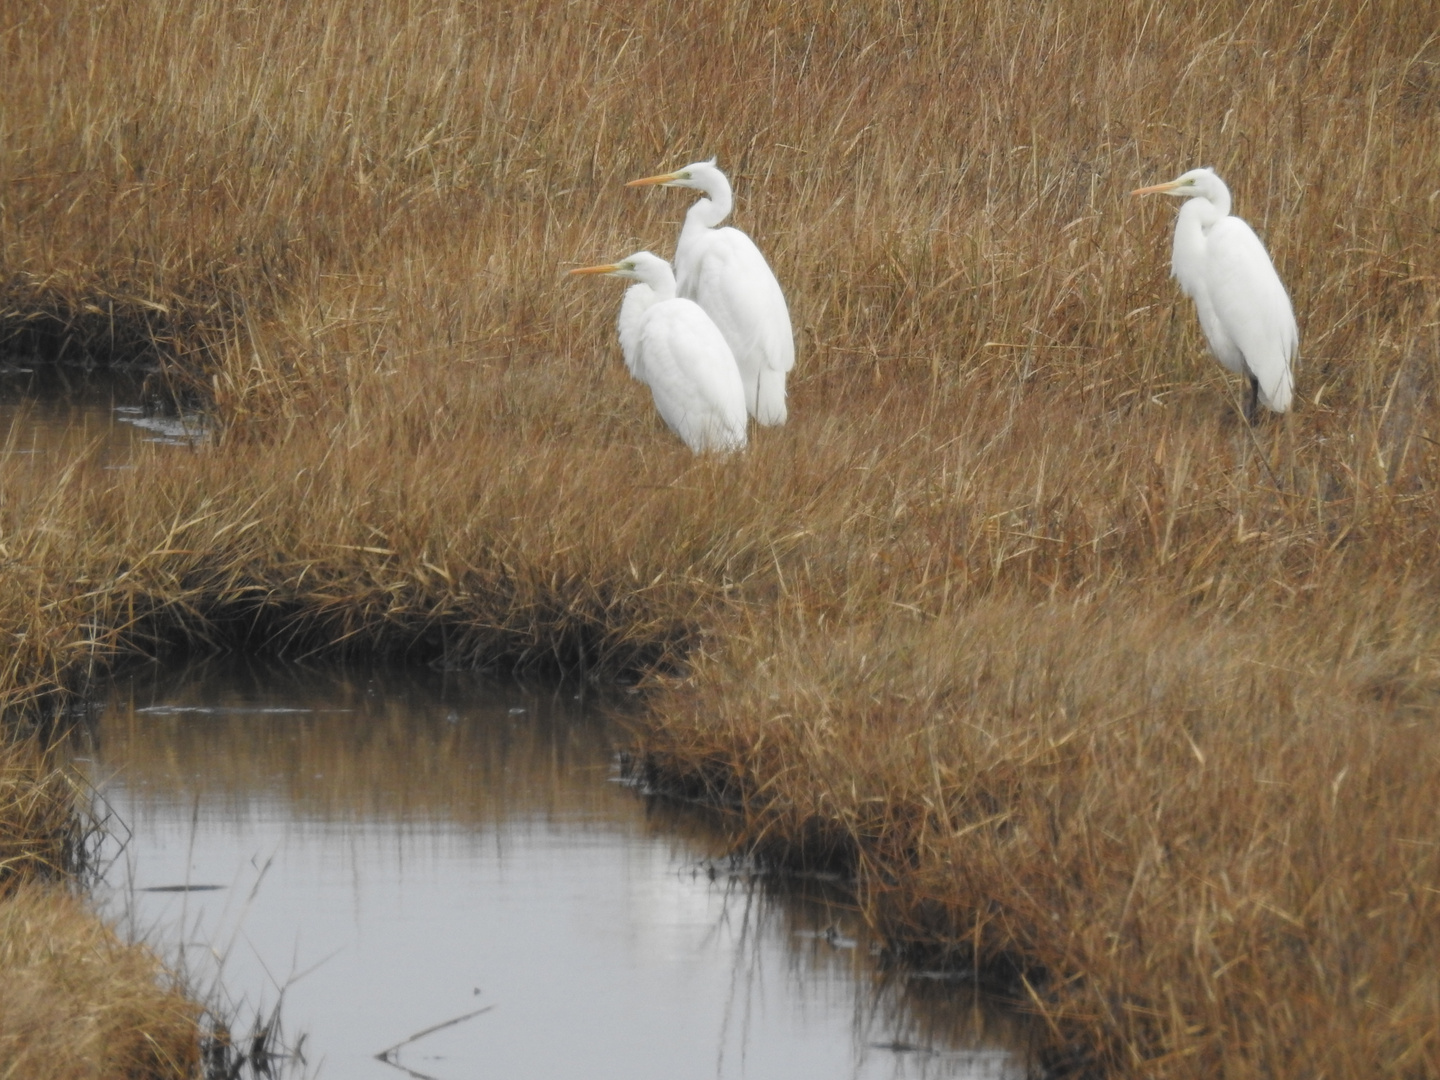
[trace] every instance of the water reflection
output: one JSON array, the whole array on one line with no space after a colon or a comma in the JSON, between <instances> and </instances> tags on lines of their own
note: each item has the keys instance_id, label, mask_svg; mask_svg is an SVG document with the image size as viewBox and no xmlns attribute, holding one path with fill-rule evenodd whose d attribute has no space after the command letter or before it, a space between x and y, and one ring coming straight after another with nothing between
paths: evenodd
<instances>
[{"instance_id":1,"label":"water reflection","mask_svg":"<svg viewBox=\"0 0 1440 1080\"><path fill-rule=\"evenodd\" d=\"M158 943L181 942L187 966L266 1009L283 990L286 1025L305 1032L306 1073L342 1077L690 1077L1024 1077L1020 1026L966 990L881 975L868 938L839 895L767 888L728 867L719 839L698 816L646 799L615 782L611 726L573 690L533 689L464 675L401 671L339 672L227 664L168 675L149 672L113 684L96 725L89 767L109 803L134 832L110 873L115 909ZM411 1042L412 1034L467 1016ZM397 1045L388 1063L373 1056Z\"/></svg>"},{"instance_id":2,"label":"water reflection","mask_svg":"<svg viewBox=\"0 0 1440 1080\"><path fill-rule=\"evenodd\" d=\"M209 437L208 421L198 413L167 414L146 403L143 377L132 373L102 369L87 371L49 363L32 363L12 357L0 359L0 454L7 458L47 458L62 454L68 457L93 446L109 468L126 468L137 444L149 443L174 446L194 446Z\"/></svg>"}]
</instances>

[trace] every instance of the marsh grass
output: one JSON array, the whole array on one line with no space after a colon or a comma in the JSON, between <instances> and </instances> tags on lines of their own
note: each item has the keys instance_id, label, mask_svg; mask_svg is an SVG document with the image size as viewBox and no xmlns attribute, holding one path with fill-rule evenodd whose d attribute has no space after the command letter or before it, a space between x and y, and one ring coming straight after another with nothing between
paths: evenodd
<instances>
[{"instance_id":1,"label":"marsh grass","mask_svg":"<svg viewBox=\"0 0 1440 1080\"><path fill-rule=\"evenodd\" d=\"M57 882L86 877L95 846L96 822L81 809L87 802L76 778L59 761L55 752L42 748L38 737L10 740L0 752L0 820L5 824L0 836L0 896L31 880Z\"/></svg>"},{"instance_id":2,"label":"marsh grass","mask_svg":"<svg viewBox=\"0 0 1440 1080\"><path fill-rule=\"evenodd\" d=\"M12 637L0 685L12 713L65 697L95 665L128 652L246 647L304 655L347 651L461 666L548 666L647 676L655 691L643 744L657 778L742 804L751 841L779 857L844 864L874 921L899 942L1035 974L1018 992L1052 1021L1056 1060L1128 1076L1440 1075L1433 800L1440 657L1436 554L1440 256L1440 44L1430 3L824 5L702 0L683 11L647 3L226 5L192 2L5 12L6 102L0 170L0 329L17 341L149 357L211 403L224 432L210 448L140 450L130 471L105 470L91 453L0 468L0 623ZM789 422L731 461L692 458L662 427L615 353L616 294L563 282L564 268L672 245L686 198L621 183L715 153L736 184L736 222L758 239L788 291L800 346ZM1302 323L1297 410L1250 431L1167 271L1171 209L1124 193L1197 164L1214 165L1271 251Z\"/></svg>"},{"instance_id":3,"label":"marsh grass","mask_svg":"<svg viewBox=\"0 0 1440 1080\"><path fill-rule=\"evenodd\" d=\"M1388 663L1342 656L1355 627L1292 621L1275 641L1275 620L1231 619L1161 608L1134 613L1121 595L1085 606L990 599L929 623L911 617L831 632L797 627L767 663L755 663L757 642L740 633L666 700L646 741L653 783L684 781L738 809L759 849L786 862L854 873L867 907L905 952L998 972L1055 1025L1058 1062L1155 1075L1199 1075L1247 1068L1270 1075L1363 1074L1380 1062L1405 1075L1436 991L1434 967L1412 960L1436 950L1437 811L1433 800L1415 796L1440 781L1434 748L1434 700L1397 693ZM733 685L737 667L753 673L744 686ZM1409 1075L1427 1075L1423 1056Z\"/></svg>"},{"instance_id":4,"label":"marsh grass","mask_svg":"<svg viewBox=\"0 0 1440 1080\"><path fill-rule=\"evenodd\" d=\"M200 1010L144 946L124 943L92 913L72 885L90 878L98 825L88 813L89 798L55 752L33 738L0 745L0 942L0 1076L56 1080L91 1077L182 1078L196 1075L200 1048Z\"/></svg>"},{"instance_id":5,"label":"marsh grass","mask_svg":"<svg viewBox=\"0 0 1440 1080\"><path fill-rule=\"evenodd\" d=\"M197 1009L182 992L162 989L163 972L153 954L141 947L123 943L68 891L31 884L22 886L0 904L0 965L6 976L0 983L0 1054L6 1076L54 1080L88 1077L183 1078L195 1075L198 1063Z\"/></svg>"}]
</instances>

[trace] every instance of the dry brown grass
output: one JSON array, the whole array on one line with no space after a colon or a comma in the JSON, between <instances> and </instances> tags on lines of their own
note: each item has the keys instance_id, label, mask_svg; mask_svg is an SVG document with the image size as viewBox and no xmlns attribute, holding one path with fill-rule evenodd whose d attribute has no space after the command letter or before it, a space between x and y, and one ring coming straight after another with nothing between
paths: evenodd
<instances>
[{"instance_id":1,"label":"dry brown grass","mask_svg":"<svg viewBox=\"0 0 1440 1080\"><path fill-rule=\"evenodd\" d=\"M75 808L85 800L71 774L57 762L55 753L40 749L35 739L0 741L0 823L0 896L4 896L19 885L34 880L60 881L84 869L92 826Z\"/></svg>"},{"instance_id":2,"label":"dry brown grass","mask_svg":"<svg viewBox=\"0 0 1440 1080\"><path fill-rule=\"evenodd\" d=\"M1392 649L1346 659L1355 633L1376 633L1395 612L1414 620L1417 598L1397 590L1367 597L1378 611L1347 624L1295 618L1234 618L1175 606L1128 611L1123 593L1096 605L990 599L930 622L904 616L830 633L797 620L782 646L738 634L663 706L651 764L661 782L676 775L742 809L756 843L787 861L853 868L872 915L909 949L1005 969L1028 968L1029 985L1015 984L1051 1021L1067 1063L1147 1075L1432 1075L1440 922L1440 811L1426 793L1440 785L1433 683L1396 680L1411 655Z\"/></svg>"},{"instance_id":3,"label":"dry brown grass","mask_svg":"<svg viewBox=\"0 0 1440 1080\"><path fill-rule=\"evenodd\" d=\"M105 470L93 454L0 469L0 626L15 636L0 689L16 707L79 684L86 665L117 651L216 644L394 653L459 665L532 662L687 674L655 695L648 747L668 777L741 798L753 838L797 857L846 859L877 921L900 939L1036 964L1035 1001L1054 1020L1057 1052L1128 1076L1440 1076L1440 943L1435 940L1435 712L1440 675L1436 377L1440 366L1440 47L1431 3L819 5L703 0L680 13L656 4L348 3L246 7L196 1L6 11L0 33L8 77L0 162L0 323L49 346L171 356L174 379L210 396L226 428L219 446L195 453L142 452L131 472ZM715 152L737 183L738 219L770 255L790 298L801 345L789 423L731 462L697 461L673 441L618 363L611 328L619 296L563 283L561 270L647 246L669 253L685 197L624 191L620 182ZM1214 164L1268 244L1295 300L1303 334L1297 412L1250 433L1167 273L1170 211L1123 194L1197 164Z\"/></svg>"},{"instance_id":4,"label":"dry brown grass","mask_svg":"<svg viewBox=\"0 0 1440 1080\"><path fill-rule=\"evenodd\" d=\"M146 946L123 943L70 888L84 866L94 828L84 809L89 799L52 750L41 749L34 738L23 740L0 741L0 1076L8 1080L177 1080L198 1075L202 1042L201 1011Z\"/></svg>"},{"instance_id":5,"label":"dry brown grass","mask_svg":"<svg viewBox=\"0 0 1440 1080\"><path fill-rule=\"evenodd\" d=\"M163 987L164 974L153 954L143 947L124 944L78 900L64 891L33 885L24 886L0 905L0 1071L5 1080L157 1080L163 1078L183 1079L197 1074L199 1051L198 1010L183 994Z\"/></svg>"}]
</instances>

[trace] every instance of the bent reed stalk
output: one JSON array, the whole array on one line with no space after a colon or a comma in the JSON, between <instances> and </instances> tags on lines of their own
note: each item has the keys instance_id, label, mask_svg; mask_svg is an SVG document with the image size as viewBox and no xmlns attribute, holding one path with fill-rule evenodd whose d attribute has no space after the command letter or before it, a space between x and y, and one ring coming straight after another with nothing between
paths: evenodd
<instances>
[{"instance_id":1,"label":"bent reed stalk","mask_svg":"<svg viewBox=\"0 0 1440 1080\"><path fill-rule=\"evenodd\" d=\"M1440 44L1428 3L1163 6L1087 1L953 6L700 1L681 19L661 4L343 3L242 8L194 0L0 14L8 77L0 163L0 326L31 341L162 357L175 381L210 401L223 433L199 450L140 449L131 470L105 470L92 452L5 460L0 476L0 626L11 636L0 691L16 710L75 690L91 666L126 652L229 647L394 654L454 666L536 664L651 675L650 717L637 738L655 780L739 806L745 841L792 863L844 865L870 918L906 949L1016 971L1015 992L1045 1016L1057 1066L1118 1076L1440 1076L1440 869L1434 713L1440 698L1437 532L1440 227ZM636 197L622 182L714 153L736 184L736 223L757 239L787 291L799 341L789 420L729 461L694 460L662 427L622 368L613 332L616 300L565 287L562 271L617 251L672 247L686 201ZM1168 272L1171 212L1130 203L1129 189L1212 164L1271 253L1302 323L1295 412L1250 431Z\"/></svg>"}]
</instances>

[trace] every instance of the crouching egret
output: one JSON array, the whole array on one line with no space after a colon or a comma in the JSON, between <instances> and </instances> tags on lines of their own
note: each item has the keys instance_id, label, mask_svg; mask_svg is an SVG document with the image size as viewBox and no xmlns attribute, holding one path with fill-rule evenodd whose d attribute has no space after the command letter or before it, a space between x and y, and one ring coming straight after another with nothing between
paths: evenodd
<instances>
[{"instance_id":1,"label":"crouching egret","mask_svg":"<svg viewBox=\"0 0 1440 1080\"><path fill-rule=\"evenodd\" d=\"M698 189L706 195L689 208L675 252L675 271L679 295L696 301L716 323L730 345L744 384L747 411L763 426L781 425L787 420L785 378L794 365L794 341L788 307L778 281L761 252L745 233L733 227L717 228L733 210L733 193L727 178L711 158L669 173L631 181L627 186L659 185Z\"/></svg>"},{"instance_id":2,"label":"crouching egret","mask_svg":"<svg viewBox=\"0 0 1440 1080\"><path fill-rule=\"evenodd\" d=\"M697 303L677 296L675 276L669 263L645 250L618 262L569 270L572 275L604 274L637 281L625 293L618 322L618 333L627 368L633 377L650 387L657 409L669 428L695 453L743 449L747 442L745 392L731 349L713 321Z\"/></svg>"},{"instance_id":3,"label":"crouching egret","mask_svg":"<svg viewBox=\"0 0 1440 1080\"><path fill-rule=\"evenodd\" d=\"M1185 173L1173 181L1133 190L1132 195L1163 193L1187 200L1176 218L1171 269L1183 292L1194 300L1201 327L1213 355L1226 370L1248 377L1250 393L1245 412L1248 420L1255 421L1258 401L1277 414L1289 410L1293 392L1292 363L1298 348L1299 335L1290 300L1260 239L1245 221L1232 215L1230 190L1210 168L1198 168Z\"/></svg>"}]
</instances>

